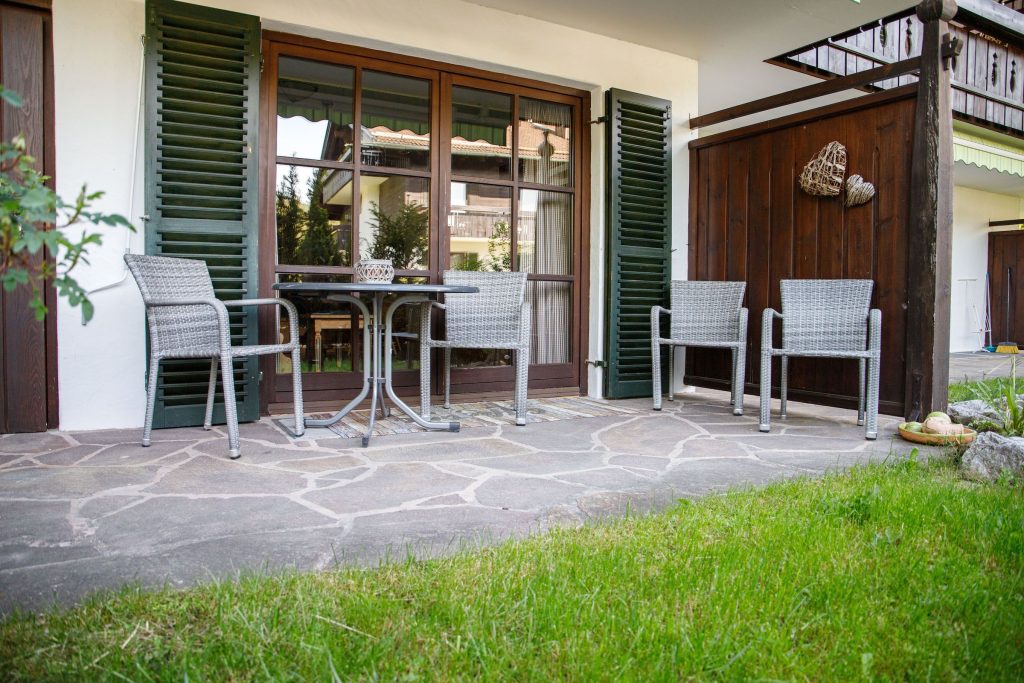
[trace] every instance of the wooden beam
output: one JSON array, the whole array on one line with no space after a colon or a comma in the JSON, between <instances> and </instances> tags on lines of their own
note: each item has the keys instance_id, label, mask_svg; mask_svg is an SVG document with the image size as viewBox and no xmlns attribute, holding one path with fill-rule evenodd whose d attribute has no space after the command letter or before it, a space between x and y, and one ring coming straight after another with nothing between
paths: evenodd
<instances>
[{"instance_id":1,"label":"wooden beam","mask_svg":"<svg viewBox=\"0 0 1024 683\"><path fill-rule=\"evenodd\" d=\"M957 22L988 35L1011 43L1020 46L1024 45L1024 14L991 0L957 0L955 18Z\"/></svg>"},{"instance_id":2,"label":"wooden beam","mask_svg":"<svg viewBox=\"0 0 1024 683\"><path fill-rule=\"evenodd\" d=\"M864 86L874 82L900 76L920 69L921 57L914 57L846 76L834 78L817 83L706 114L690 118L689 125L691 129L715 124L780 107Z\"/></svg>"},{"instance_id":3,"label":"wooden beam","mask_svg":"<svg viewBox=\"0 0 1024 683\"><path fill-rule=\"evenodd\" d=\"M922 48L911 165L910 230L907 249L907 328L905 346L907 419L917 420L934 410L944 410L948 400L952 219L952 146L951 70L942 46L948 41L949 22L956 14L958 5L952 0L925 0L915 9L922 23Z\"/></svg>"},{"instance_id":4,"label":"wooden beam","mask_svg":"<svg viewBox=\"0 0 1024 683\"><path fill-rule=\"evenodd\" d=\"M1024 218L1020 219L1014 219L1004 220L990 221L988 224L989 227L998 227L1020 225L1024 225Z\"/></svg>"}]
</instances>

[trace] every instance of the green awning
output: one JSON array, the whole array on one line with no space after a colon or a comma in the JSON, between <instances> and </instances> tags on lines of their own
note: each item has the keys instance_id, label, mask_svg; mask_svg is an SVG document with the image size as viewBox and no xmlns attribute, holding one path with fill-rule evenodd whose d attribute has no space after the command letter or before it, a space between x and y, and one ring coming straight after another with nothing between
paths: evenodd
<instances>
[{"instance_id":1,"label":"green awning","mask_svg":"<svg viewBox=\"0 0 1024 683\"><path fill-rule=\"evenodd\" d=\"M953 157L955 162L961 162L996 171L1024 177L1024 145L1018 146L969 133L957 127L954 131L953 140Z\"/></svg>"}]
</instances>

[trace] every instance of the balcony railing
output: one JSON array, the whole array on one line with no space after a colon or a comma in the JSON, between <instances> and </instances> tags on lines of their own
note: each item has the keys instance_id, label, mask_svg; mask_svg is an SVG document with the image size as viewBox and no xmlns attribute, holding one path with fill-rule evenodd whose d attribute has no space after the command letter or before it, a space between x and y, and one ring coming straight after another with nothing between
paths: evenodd
<instances>
[{"instance_id":1,"label":"balcony railing","mask_svg":"<svg viewBox=\"0 0 1024 683\"><path fill-rule=\"evenodd\" d=\"M1024 138L1024 46L1009 44L962 23L952 22L949 30L963 45L960 55L952 60L952 108L956 118ZM852 74L920 55L921 47L921 24L912 8L769 60L772 63L827 78ZM882 90L916 82L916 76L912 74L877 82L865 89ZM1010 0L999 4L1024 14L1024 0Z\"/></svg>"}]
</instances>

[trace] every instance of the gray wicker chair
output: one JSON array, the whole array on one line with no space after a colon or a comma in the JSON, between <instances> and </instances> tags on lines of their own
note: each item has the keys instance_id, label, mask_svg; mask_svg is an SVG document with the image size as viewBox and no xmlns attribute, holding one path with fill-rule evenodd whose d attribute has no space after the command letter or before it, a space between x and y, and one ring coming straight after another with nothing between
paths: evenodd
<instances>
[{"instance_id":1,"label":"gray wicker chair","mask_svg":"<svg viewBox=\"0 0 1024 683\"><path fill-rule=\"evenodd\" d=\"M451 353L452 348L507 349L514 351L516 383L514 400L517 426L526 424L526 401L527 393L531 315L529 303L525 299L527 277L523 272L499 272L493 273L458 271L446 271L443 275L444 283L450 285L466 285L480 288L477 294L448 294L444 304L432 302L424 304L421 316L420 350L421 414L424 419L430 419L430 355L433 348L444 348L445 391L444 406L450 408L450 387ZM430 312L434 307L445 311L446 340L433 340L430 334Z\"/></svg>"},{"instance_id":2,"label":"gray wicker chair","mask_svg":"<svg viewBox=\"0 0 1024 683\"><path fill-rule=\"evenodd\" d=\"M786 417L787 403L788 357L798 356L859 359L858 425L864 425L866 412L866 439L877 439L877 427L880 351L881 345L881 310L869 309L873 285L872 280L784 280L780 282L782 314L770 308L763 312L760 400L760 431L767 432L770 428L771 366L773 356L781 356L781 380L780 384L781 416ZM772 329L774 317L782 320L782 348L773 348Z\"/></svg>"},{"instance_id":3,"label":"gray wicker chair","mask_svg":"<svg viewBox=\"0 0 1024 683\"><path fill-rule=\"evenodd\" d=\"M150 442L160 360L174 358L210 358L211 362L204 427L211 430L218 365L221 369L224 402L231 459L240 457L239 435L232 363L234 358L290 352L292 357L293 385L296 435L303 435L304 428L297 310L293 304L283 299L217 300L206 264L199 260L127 254L124 258L138 285L146 307L150 344L150 354L146 408L142 446L149 446ZM277 305L287 310L290 327L290 341L284 344L232 346L227 307Z\"/></svg>"},{"instance_id":4,"label":"gray wicker chair","mask_svg":"<svg viewBox=\"0 0 1024 683\"><path fill-rule=\"evenodd\" d=\"M685 367L685 350L686 346L725 348L732 349L732 402L734 415L742 415L747 341L748 310L742 306L746 282L686 281L674 280L671 284L671 310L655 305L651 311L651 335L653 395L654 409L661 410L662 404L660 347L670 346L669 361L669 401L674 400L673 353L675 347L682 347ZM660 328L660 315L670 314L670 335L662 338Z\"/></svg>"}]
</instances>

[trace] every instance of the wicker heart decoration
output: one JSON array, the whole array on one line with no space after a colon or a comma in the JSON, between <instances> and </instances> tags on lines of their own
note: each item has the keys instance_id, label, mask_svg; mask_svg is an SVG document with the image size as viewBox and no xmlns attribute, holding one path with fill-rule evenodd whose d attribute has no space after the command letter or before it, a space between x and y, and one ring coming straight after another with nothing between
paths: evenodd
<instances>
[{"instance_id":1,"label":"wicker heart decoration","mask_svg":"<svg viewBox=\"0 0 1024 683\"><path fill-rule=\"evenodd\" d=\"M821 149L818 154L805 165L799 179L800 187L809 194L817 196L825 196L834 197L840 194L843 184L847 161L847 152L845 146L834 140Z\"/></svg>"},{"instance_id":2,"label":"wicker heart decoration","mask_svg":"<svg viewBox=\"0 0 1024 683\"><path fill-rule=\"evenodd\" d=\"M860 175L854 174L849 177L846 182L846 188L845 207L854 207L866 203L872 199L875 194L875 186L871 183L863 179Z\"/></svg>"}]
</instances>

